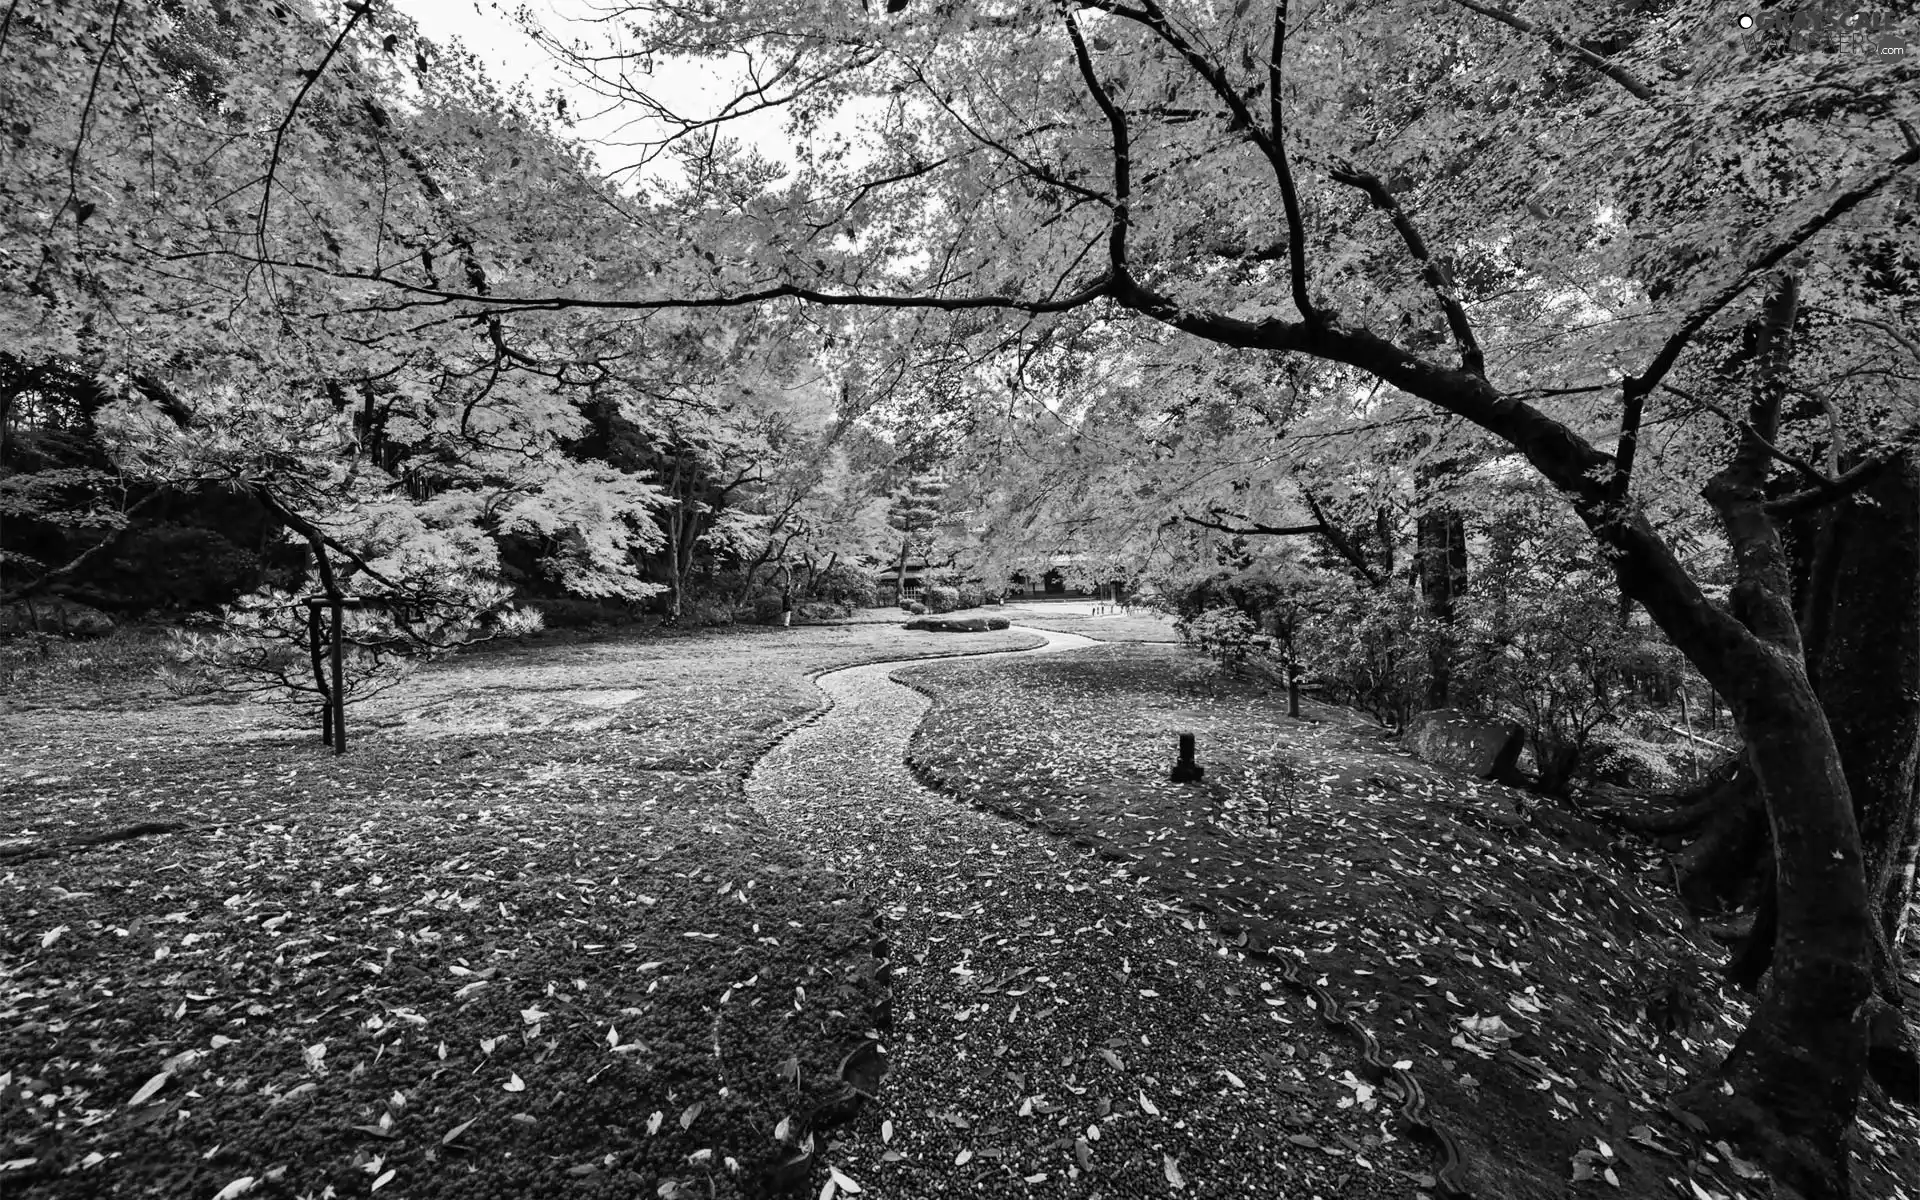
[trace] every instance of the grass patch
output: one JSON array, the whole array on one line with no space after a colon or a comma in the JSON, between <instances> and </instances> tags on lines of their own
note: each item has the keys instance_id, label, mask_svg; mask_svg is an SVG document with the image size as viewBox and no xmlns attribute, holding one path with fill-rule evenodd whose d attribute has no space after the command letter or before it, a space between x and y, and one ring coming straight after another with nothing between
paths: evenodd
<instances>
[{"instance_id":1,"label":"grass patch","mask_svg":"<svg viewBox=\"0 0 1920 1200\"><path fill-rule=\"evenodd\" d=\"M168 630L158 626L122 624L100 638L72 638L44 632L0 639L0 704L28 704L66 701L97 704L162 695L156 674L170 662Z\"/></svg>"},{"instance_id":2,"label":"grass patch","mask_svg":"<svg viewBox=\"0 0 1920 1200\"><path fill-rule=\"evenodd\" d=\"M864 628L750 631L493 647L426 668L400 691L350 711L350 754L337 759L273 708L232 703L143 707L123 690L110 717L90 705L95 693L47 692L60 706L10 710L0 782L0 1164L8 1197L208 1195L248 1178L253 1196L365 1195L377 1183L404 1197L760 1195L762 1175L785 1151L772 1135L784 1118L791 1137L844 1096L837 1064L865 1038L879 996L865 906L770 833L741 797L741 770L780 729L820 703L810 673L872 659L955 652L952 637ZM996 634L967 639L966 650L1031 645L1032 638Z\"/></svg>"},{"instance_id":3,"label":"grass patch","mask_svg":"<svg viewBox=\"0 0 1920 1200\"><path fill-rule=\"evenodd\" d=\"M1010 601L1000 609L974 610L1000 612L1012 619L1015 624L1062 633L1072 633L1107 642L1154 643L1177 643L1179 639L1170 617L1141 607L1129 613L1115 611L1094 616L1064 604Z\"/></svg>"},{"instance_id":4,"label":"grass patch","mask_svg":"<svg viewBox=\"0 0 1920 1200\"><path fill-rule=\"evenodd\" d=\"M1335 995L1367 1012L1390 1057L1412 1059L1443 1120L1462 1137L1479 1198L1565 1197L1578 1166L1613 1169L1625 1195L1670 1196L1690 1178L1719 1196L1751 1194L1739 1164L1695 1138L1666 1108L1665 1095L1723 1052L1748 1015L1747 998L1718 988L1719 951L1672 902L1659 857L1632 847L1585 849L1563 843L1517 819L1515 793L1433 770L1331 709L1318 721L1289 721L1282 698L1213 671L1171 646L1118 645L999 663L926 665L899 673L938 701L910 750L916 770L931 784L1131 862L1167 893L1235 917L1299 952ZM1920 1174L1920 1129L1909 1112L1863 1104L1858 1161L1864 1194L1904 1197ZM1168 783L1180 731L1197 734L1203 785Z\"/></svg>"}]
</instances>

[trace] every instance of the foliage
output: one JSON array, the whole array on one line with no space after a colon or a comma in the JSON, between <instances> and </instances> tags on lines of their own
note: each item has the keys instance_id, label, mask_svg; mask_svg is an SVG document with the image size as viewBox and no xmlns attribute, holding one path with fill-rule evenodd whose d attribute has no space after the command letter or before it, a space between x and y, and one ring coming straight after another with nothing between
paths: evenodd
<instances>
[{"instance_id":1,"label":"foliage","mask_svg":"<svg viewBox=\"0 0 1920 1200\"><path fill-rule=\"evenodd\" d=\"M1183 640L1201 653L1216 660L1230 671L1236 671L1243 667L1252 651L1256 624L1238 608L1212 607L1176 621L1175 628Z\"/></svg>"},{"instance_id":2,"label":"foliage","mask_svg":"<svg viewBox=\"0 0 1920 1200\"><path fill-rule=\"evenodd\" d=\"M954 587L936 584L925 587L923 599L927 610L934 613L942 613L954 611L964 606L961 601L960 591Z\"/></svg>"},{"instance_id":3,"label":"foliage","mask_svg":"<svg viewBox=\"0 0 1920 1200\"><path fill-rule=\"evenodd\" d=\"M25 700L44 700L50 697L86 694L115 699L130 684L135 687L154 681L170 661L168 634L162 630L138 624L119 624L105 636L77 639L50 633L35 633L0 639L0 695Z\"/></svg>"},{"instance_id":4,"label":"foliage","mask_svg":"<svg viewBox=\"0 0 1920 1200\"><path fill-rule=\"evenodd\" d=\"M853 564L836 563L829 568L810 574L807 578L807 591L811 595L825 601L853 608L873 607L878 601L877 589L870 573Z\"/></svg>"}]
</instances>

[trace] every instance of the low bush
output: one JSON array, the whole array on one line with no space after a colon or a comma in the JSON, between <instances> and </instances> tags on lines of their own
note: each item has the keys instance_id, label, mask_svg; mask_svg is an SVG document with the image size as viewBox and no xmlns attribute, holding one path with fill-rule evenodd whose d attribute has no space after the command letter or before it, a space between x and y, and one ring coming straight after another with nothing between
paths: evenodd
<instances>
[{"instance_id":1,"label":"low bush","mask_svg":"<svg viewBox=\"0 0 1920 1200\"><path fill-rule=\"evenodd\" d=\"M878 603L878 593L874 582L864 570L848 564L837 564L831 568L812 575L808 581L808 592L816 599L853 608L872 607Z\"/></svg>"},{"instance_id":2,"label":"low bush","mask_svg":"<svg viewBox=\"0 0 1920 1200\"><path fill-rule=\"evenodd\" d=\"M905 599L900 602L899 606L906 612L913 615L925 614L928 610L926 606L913 599Z\"/></svg>"},{"instance_id":3,"label":"low bush","mask_svg":"<svg viewBox=\"0 0 1920 1200\"><path fill-rule=\"evenodd\" d=\"M533 599L529 605L540 613L545 627L553 629L575 629L608 624L623 624L632 620L624 603L564 597Z\"/></svg>"},{"instance_id":4,"label":"low bush","mask_svg":"<svg viewBox=\"0 0 1920 1200\"><path fill-rule=\"evenodd\" d=\"M983 589L977 585L963 585L957 589L957 607L961 609L969 609L979 607L986 603L986 595Z\"/></svg>"},{"instance_id":5,"label":"low bush","mask_svg":"<svg viewBox=\"0 0 1920 1200\"><path fill-rule=\"evenodd\" d=\"M828 621L844 619L852 615L852 605L841 604L824 601L808 601L797 606L796 615L799 619L809 621Z\"/></svg>"},{"instance_id":6,"label":"low bush","mask_svg":"<svg viewBox=\"0 0 1920 1200\"><path fill-rule=\"evenodd\" d=\"M937 613L954 611L962 607L959 591L955 588L943 585L932 585L925 589L925 603L928 610Z\"/></svg>"},{"instance_id":7,"label":"low bush","mask_svg":"<svg viewBox=\"0 0 1920 1200\"><path fill-rule=\"evenodd\" d=\"M166 632L138 626L123 626L102 637L76 640L50 633L33 633L0 640L0 692L13 696L50 695L73 692L108 692L123 689L132 679L155 679L171 662Z\"/></svg>"}]
</instances>

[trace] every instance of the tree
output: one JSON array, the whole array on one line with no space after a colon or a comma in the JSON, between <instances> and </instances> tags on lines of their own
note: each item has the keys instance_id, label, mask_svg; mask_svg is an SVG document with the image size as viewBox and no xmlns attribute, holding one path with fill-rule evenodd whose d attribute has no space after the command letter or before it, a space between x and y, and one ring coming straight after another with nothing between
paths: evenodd
<instances>
[{"instance_id":1,"label":"tree","mask_svg":"<svg viewBox=\"0 0 1920 1200\"><path fill-rule=\"evenodd\" d=\"M921 471L910 475L895 491L887 512L887 522L899 535L895 582L895 596L904 599L907 572L912 558L918 557L923 567L932 567L937 533L946 515L943 501L948 489L948 483L937 473Z\"/></svg>"},{"instance_id":2,"label":"tree","mask_svg":"<svg viewBox=\"0 0 1920 1200\"><path fill-rule=\"evenodd\" d=\"M344 641L368 652L439 653L473 637L527 628L500 582L499 544L515 538L544 546L539 566L578 594L647 595L630 553L645 544L658 493L640 477L568 455L583 420L570 399L567 319L488 315L473 323L424 322L363 301L380 289L289 265L398 254L430 280L446 269L479 290L553 266L530 255L488 259L459 200L492 203L482 182L510 158L552 204L595 204L604 194L564 149L458 64L404 78L371 25L371 6L351 5L339 30L288 10L246 12L183 0L11 9L0 29L4 101L17 118L7 145L5 222L16 250L0 266L0 304L12 360L38 372L62 364L93 382L87 418L117 479L152 492L188 486L222 488L259 504L306 554L305 594L265 592L235 608L219 661L304 687L320 698L328 740L344 748ZM289 91L274 64L310 56L332 67Z\"/></svg>"},{"instance_id":3,"label":"tree","mask_svg":"<svg viewBox=\"0 0 1920 1200\"><path fill-rule=\"evenodd\" d=\"M1597 14L1564 5L1526 19L1481 3L1247 7L966 5L882 13L823 1L620 12L632 54L679 53L771 64L744 89L744 107L785 104L803 135L860 106L870 115L858 154L823 138L778 192L763 164L711 140L684 160L715 203L669 233L589 214L577 228L596 266L548 287L454 287L409 270L379 271L364 251L304 269L364 284L394 310L493 314L589 308L632 312L803 301L835 308L910 309L1014 353L1043 350L1066 313L1181 333L1192 357L1235 351L1309 356L1362 391L1370 379L1479 429L1555 487L1608 556L1622 589L1731 704L1772 829L1778 914L1772 970L1750 1025L1691 1101L1806 1195L1843 1196L1848 1176L1844 1136L1864 1074L1872 909L1843 756L1809 673L1778 516L1855 492L1900 455L1912 416L1904 394L1840 472L1802 469L1774 440L1792 377L1791 337L1802 291L1877 321L1841 284L1857 249L1914 261L1910 195L1920 139L1894 118L1910 110L1916 66L1849 55L1837 40L1738 35L1703 2ZM1753 385L1742 413L1700 459L1665 460L1648 417L1669 393L1715 383L1704 359L1744 295L1763 291L1744 377ZM1478 324L1500 310L1462 301L1461 278L1511 268L1538 279L1533 296L1587 300L1614 319L1595 325L1538 305L1539 343L1513 342L1491 361ZM1668 480L1703 488L1733 558L1734 582L1724 603L1713 598L1656 524ZM653 268L670 237L699 243L724 222L741 249ZM661 144L685 145L712 122L674 125ZM602 85L643 105L618 70L604 70ZM1770 496L1778 463L1796 483Z\"/></svg>"}]
</instances>

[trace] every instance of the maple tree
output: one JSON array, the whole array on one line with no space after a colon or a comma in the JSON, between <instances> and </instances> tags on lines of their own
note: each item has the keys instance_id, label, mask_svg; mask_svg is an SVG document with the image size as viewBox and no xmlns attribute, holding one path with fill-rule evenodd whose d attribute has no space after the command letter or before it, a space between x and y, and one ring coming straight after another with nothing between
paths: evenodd
<instances>
[{"instance_id":1,"label":"maple tree","mask_svg":"<svg viewBox=\"0 0 1920 1200\"><path fill-rule=\"evenodd\" d=\"M651 547L659 492L639 475L569 453L586 424L577 396L597 365L576 349L591 333L563 320L423 321L360 304L368 290L288 266L355 254L401 255L431 279L446 271L473 288L555 265L526 254L496 264L477 253L470 223L492 203L479 183L499 167L548 190L548 201L594 205L601 195L580 162L464 61L431 61L422 48L402 66L389 34L372 29L369 5L350 6L338 28L292 9L239 13L223 5L121 3L9 9L0 45L11 126L4 211L10 241L0 299L20 373L61 365L100 394L87 419L105 462L84 483L98 496L222 489L256 502L305 554L306 579L291 592L267 590L234 607L224 641L192 648L201 665L235 667L319 696L329 740L341 747L348 687L339 661L344 641L370 663L384 653L434 654L479 637L531 628L503 580L502 548L523 552L538 574L575 595L641 598L656 589L640 576L635 555ZM272 64L312 57L325 65L285 85ZM25 586L46 587L78 564L46 564ZM127 518L94 502L103 529L124 530Z\"/></svg>"}]
</instances>

